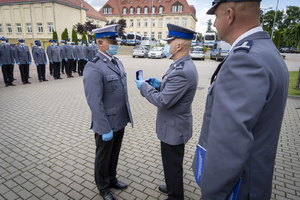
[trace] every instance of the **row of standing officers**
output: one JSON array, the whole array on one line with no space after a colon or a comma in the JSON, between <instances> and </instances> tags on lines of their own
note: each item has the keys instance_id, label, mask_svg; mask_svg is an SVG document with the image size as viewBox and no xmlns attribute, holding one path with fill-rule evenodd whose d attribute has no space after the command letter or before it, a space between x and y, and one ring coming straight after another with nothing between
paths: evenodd
<instances>
[{"instance_id":1,"label":"row of standing officers","mask_svg":"<svg viewBox=\"0 0 300 200\"><path fill-rule=\"evenodd\" d=\"M32 63L32 58L33 57L35 64L37 68L38 78L40 82L47 81L46 76L46 66L49 62L49 67L50 75L54 77L54 79L61 79L60 74L66 72L68 78L73 77L72 72L78 72L79 76L82 76L83 71L85 64L95 56L98 50L94 40L90 40L88 46L86 46L86 42L82 42L82 40L78 38L78 45L76 45L68 39L61 41L59 47L56 40L49 40L50 45L47 47L46 51L42 48L40 40L35 40L35 45L32 49L32 57L29 49L25 44L25 39L19 39L19 45L14 48L13 46L9 44L8 39L4 37L1 37L0 52L0 65L2 69L3 77L6 87L10 86L14 86L13 82L14 80L13 76L14 66L15 62L19 67L21 77L23 84L30 84L29 80L29 68Z\"/></svg>"}]
</instances>

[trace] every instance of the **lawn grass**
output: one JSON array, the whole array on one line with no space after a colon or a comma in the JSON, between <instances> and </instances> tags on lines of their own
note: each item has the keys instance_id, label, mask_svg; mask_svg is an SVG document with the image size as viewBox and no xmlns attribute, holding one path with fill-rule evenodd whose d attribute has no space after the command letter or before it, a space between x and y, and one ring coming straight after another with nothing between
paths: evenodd
<instances>
[{"instance_id":1,"label":"lawn grass","mask_svg":"<svg viewBox=\"0 0 300 200\"><path fill-rule=\"evenodd\" d=\"M300 96L300 89L297 90L295 89L298 75L299 72L297 71L290 71L289 74L290 78L289 76L289 91L288 93L289 95Z\"/></svg>"}]
</instances>

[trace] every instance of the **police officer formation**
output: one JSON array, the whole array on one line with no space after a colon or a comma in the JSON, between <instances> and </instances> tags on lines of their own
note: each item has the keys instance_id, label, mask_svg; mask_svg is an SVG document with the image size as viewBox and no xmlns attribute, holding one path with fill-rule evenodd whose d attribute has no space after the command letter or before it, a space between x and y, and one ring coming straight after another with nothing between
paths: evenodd
<instances>
[{"instance_id":1,"label":"police officer formation","mask_svg":"<svg viewBox=\"0 0 300 200\"><path fill-rule=\"evenodd\" d=\"M49 46L44 50L39 40L34 41L31 54L29 48L25 44L25 40L22 38L19 39L19 44L15 47L9 44L9 39L1 36L0 53L0 66L2 69L3 79L6 87L11 86L15 86L14 82L14 68L15 62L19 67L21 78L23 84L30 84L29 80L31 77L29 76L30 68L33 59L37 69L38 79L40 82L47 81L46 76L46 67L49 63L49 73L55 80L62 79L61 74L66 74L68 79L74 77L73 74L77 72L79 76L83 76L83 70L87 62L91 60L96 55L98 48L94 41L95 40L90 40L88 46L86 46L86 42L78 38L78 45L68 39L60 41L59 47L56 40L49 40Z\"/></svg>"}]
</instances>

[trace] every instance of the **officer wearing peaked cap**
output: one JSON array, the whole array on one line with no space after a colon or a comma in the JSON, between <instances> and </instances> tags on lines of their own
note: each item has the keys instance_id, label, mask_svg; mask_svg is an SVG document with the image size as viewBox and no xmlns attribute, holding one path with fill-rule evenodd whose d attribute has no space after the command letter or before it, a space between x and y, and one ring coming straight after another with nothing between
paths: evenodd
<instances>
[{"instance_id":1,"label":"officer wearing peaked cap","mask_svg":"<svg viewBox=\"0 0 300 200\"><path fill-rule=\"evenodd\" d=\"M13 81L13 71L14 57L14 53L12 48L9 44L8 46L6 40L8 39L4 37L3 36L0 40L1 44L0 45L0 66L2 69L3 79L6 87L10 86L14 86Z\"/></svg>"},{"instance_id":2,"label":"officer wearing peaked cap","mask_svg":"<svg viewBox=\"0 0 300 200\"><path fill-rule=\"evenodd\" d=\"M66 65L65 67L66 73L68 78L73 77L72 75L72 71L74 63L75 57L74 53L74 49L69 38L67 39L66 40L67 44L65 45L64 46L64 51L63 55L65 56Z\"/></svg>"},{"instance_id":3,"label":"officer wearing peaked cap","mask_svg":"<svg viewBox=\"0 0 300 200\"><path fill-rule=\"evenodd\" d=\"M23 84L30 84L29 80L28 82L29 76L29 67L31 64L31 55L28 47L26 46L25 45L25 40L22 38L18 40L20 43L15 49L15 59L17 63L19 66L21 77Z\"/></svg>"},{"instance_id":4,"label":"officer wearing peaked cap","mask_svg":"<svg viewBox=\"0 0 300 200\"><path fill-rule=\"evenodd\" d=\"M64 52L65 42L65 40L61 40L60 43L62 45L58 46L61 48L62 57L61 55L62 58L61 63L61 71L64 75L64 72L66 64Z\"/></svg>"},{"instance_id":5,"label":"officer wearing peaked cap","mask_svg":"<svg viewBox=\"0 0 300 200\"><path fill-rule=\"evenodd\" d=\"M211 79L211 85L208 91L206 106L199 140L199 144L207 150L201 182L202 199L227 199L236 184L241 180L238 199L271 199L273 170L278 140L287 98L289 77L286 65L280 54L270 38L269 34L260 27L260 0L215 0L207 13L217 15L214 25L217 29L219 37L232 45L231 52L218 67ZM193 164L194 173L197 173L197 152Z\"/></svg>"},{"instance_id":6,"label":"officer wearing peaked cap","mask_svg":"<svg viewBox=\"0 0 300 200\"><path fill-rule=\"evenodd\" d=\"M44 50L41 45L40 41L36 40L38 41L35 41L36 46L35 49L32 49L32 53L35 63L35 64L37 68L38 78L40 82L44 81L48 81L46 79L45 69L45 65L47 65L47 59L46 54Z\"/></svg>"},{"instance_id":7,"label":"officer wearing peaked cap","mask_svg":"<svg viewBox=\"0 0 300 200\"><path fill-rule=\"evenodd\" d=\"M116 24L93 30L96 35L98 48L99 50L95 57L90 61L86 65L83 72L83 79L86 98L92 114L92 121L91 128L95 134L96 145L95 172L95 181L100 194L104 200L114 200L118 198L110 191L110 188L123 189L127 188L127 185L117 180L116 176L117 172L116 171L119 153L120 151L125 128L128 122L133 123L128 98L126 73L122 62L114 56L118 51L117 37L119 30L119 25Z\"/></svg>"},{"instance_id":8,"label":"officer wearing peaked cap","mask_svg":"<svg viewBox=\"0 0 300 200\"><path fill-rule=\"evenodd\" d=\"M82 45L82 40L80 39L78 39L78 45L75 46L75 56L78 62L78 75L81 76L82 76L84 67L85 66L86 50L86 46L84 45Z\"/></svg>"},{"instance_id":9,"label":"officer wearing peaked cap","mask_svg":"<svg viewBox=\"0 0 300 200\"><path fill-rule=\"evenodd\" d=\"M51 51L54 46L54 43L52 39L49 40L49 45L46 49L46 54L47 52L48 58L50 63L49 64L49 68L50 74L52 77L53 71L53 62L50 62L51 59L52 61L51 55Z\"/></svg>"},{"instance_id":10,"label":"officer wearing peaked cap","mask_svg":"<svg viewBox=\"0 0 300 200\"><path fill-rule=\"evenodd\" d=\"M141 95L145 97L148 101L157 107L156 131L158 139L161 141L161 153L166 185L159 186L160 191L168 194L168 199L184 200L183 177L183 167L184 149L185 145L192 136L192 111L191 107L198 83L198 73L196 67L189 54L189 49L191 45L191 41L195 32L191 30L172 24L167 24L169 31L168 35L166 39L167 43L164 48L164 52L167 57L173 59L173 62L166 73L162 77L162 81L151 77L149 82L142 79L136 80L137 86L140 91Z\"/></svg>"}]
</instances>

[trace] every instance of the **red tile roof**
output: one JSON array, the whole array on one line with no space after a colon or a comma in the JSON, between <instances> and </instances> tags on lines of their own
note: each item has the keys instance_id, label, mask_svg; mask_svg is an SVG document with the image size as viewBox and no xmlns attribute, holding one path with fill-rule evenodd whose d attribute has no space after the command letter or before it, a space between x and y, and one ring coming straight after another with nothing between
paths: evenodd
<instances>
[{"instance_id":1,"label":"red tile roof","mask_svg":"<svg viewBox=\"0 0 300 200\"><path fill-rule=\"evenodd\" d=\"M100 10L99 13L105 16L119 15L123 16L128 15L151 15L152 0L108 0ZM153 0L153 4L156 8L155 14L153 15L178 14L191 14L195 16L196 16L196 11L194 7L194 6L188 4L186 0ZM177 4L179 3L181 4L183 8L182 12L172 12L172 6L173 4ZM104 14L103 11L104 11L104 7L108 6L112 7L112 14ZM143 14L143 9L146 5L148 8L148 14ZM163 12L162 14L158 13L158 8L163 5ZM134 8L134 14L129 14L129 10L130 6ZM136 14L136 10L137 6L141 8L141 14ZM125 6L127 9L127 14L122 15L122 10Z\"/></svg>"}]
</instances>

